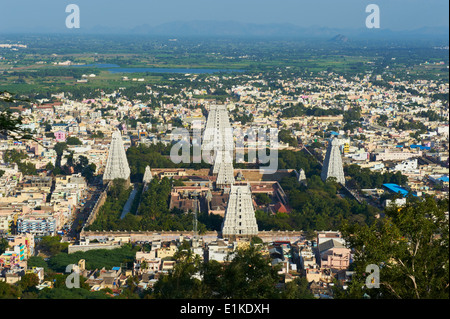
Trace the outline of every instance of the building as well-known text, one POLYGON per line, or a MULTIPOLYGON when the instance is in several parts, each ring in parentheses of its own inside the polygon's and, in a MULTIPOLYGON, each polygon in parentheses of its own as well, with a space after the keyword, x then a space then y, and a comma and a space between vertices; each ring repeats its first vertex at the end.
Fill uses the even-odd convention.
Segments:
POLYGON ((406 173, 411 172, 418 169, 418 162, 417 158, 413 159, 412 159, 404 161, 395 165, 392 169, 392 171, 400 171, 406 173))
POLYGON ((331 177, 335 178, 338 183, 345 185, 345 180, 343 167, 341 155, 339 147, 340 146, 338 140, 334 137, 329 143, 326 154, 322 169, 321 177, 324 182, 331 177))
POLYGON ((20 245, 16 245, 11 248, 10 250, 6 250, 1 256, 0 254, 0 268, 6 268, 23 267, 27 264, 24 263, 26 258, 26 253, 27 249, 25 245, 21 244, 20 245))
POLYGON ((55 132, 54 131, 55 141, 58 142, 65 142, 67 137, 67 133, 65 131, 59 130, 55 132))
POLYGON ((391 151, 386 149, 384 152, 381 152, 375 153, 374 158, 375 161, 401 161, 409 159, 414 157, 418 157, 422 156, 422 152, 420 151, 416 152, 416 153, 412 152, 402 151, 391 151))
POLYGON ((235 182, 234 176, 233 161, 234 140, 227 109, 225 105, 211 105, 204 133, 202 147, 203 157, 205 158, 213 164, 212 171, 213 175, 217 176, 216 185, 217 188, 224 188, 231 185, 235 182))
MULTIPOLYGON (((382 186, 392 193, 394 193, 402 195, 404 197, 406 197, 408 195, 409 191, 406 189, 396 184, 392 183, 387 183, 382 186)), ((417 195, 413 193, 413 196, 417 196, 417 195)))
POLYGON ((395 206, 400 207, 405 206, 407 202, 407 200, 404 196, 403 198, 393 199, 395 200, 386 199, 384 202, 384 207, 391 207, 395 206))
POLYGON ((222 226, 222 236, 224 237, 254 236, 258 234, 258 230, 251 192, 249 185, 232 185, 231 187, 229 199, 222 226))
POLYGON ((336 231, 321 231, 317 233, 317 245, 321 245, 320 244, 330 240, 334 240, 339 242, 343 244, 345 244, 345 240, 342 237, 341 233, 336 231))
POLYGON ((117 130, 112 134, 112 138, 109 150, 109 152, 105 169, 103 176, 103 182, 106 183, 115 179, 125 179, 129 184, 130 180, 130 170, 121 134, 119 130, 117 130))
POLYGON ((176 252, 177 252, 178 248, 175 242, 165 242, 161 244, 161 247, 156 250, 156 258, 165 259, 163 258, 173 257, 176 252))
POLYGON ((24 181, 21 186, 24 188, 36 188, 40 190, 44 189, 49 191, 52 185, 52 178, 48 176, 24 176, 24 181))
POLYGON ((321 268, 338 269, 347 269, 350 264, 350 249, 346 248, 341 242, 334 239, 330 239, 318 245, 319 259, 321 268))
POLYGON ((317 265, 315 256, 313 251, 311 247, 307 246, 303 246, 299 254, 299 256, 300 268, 305 271, 309 268, 317 268, 318 265, 317 265))
POLYGON ((53 214, 45 214, 47 213, 40 214, 36 214, 28 214, 18 217, 17 224, 17 232, 20 234, 28 233, 39 236, 44 236, 48 235, 53 236, 55 235, 58 228, 57 222, 53 214))
POLYGON ((298 182, 301 184, 305 186, 307 186, 307 184, 305 172, 303 169, 304 168, 301 168, 298 174, 298 182))
POLYGON ((236 243, 232 243, 227 240, 222 240, 220 239, 213 242, 207 244, 206 255, 206 261, 210 261, 214 260, 221 263, 225 262, 230 260, 228 258, 232 259, 233 253, 235 251, 236 247, 236 243))
POLYGON ((13 223, 15 213, 13 209, 9 209, 5 210, 3 209, 1 210, 0 211, 0 234, 10 234, 11 232, 11 227, 13 223))
POLYGON ((145 171, 143 177, 143 183, 146 184, 150 183, 153 178, 153 176, 151 170, 149 166, 146 166, 145 171))
POLYGON ((19 246, 24 246, 25 250, 25 256, 26 258, 30 257, 34 255, 35 242, 34 235, 29 233, 25 233, 27 234, 17 235, 7 237, 8 243, 10 247, 19 246))

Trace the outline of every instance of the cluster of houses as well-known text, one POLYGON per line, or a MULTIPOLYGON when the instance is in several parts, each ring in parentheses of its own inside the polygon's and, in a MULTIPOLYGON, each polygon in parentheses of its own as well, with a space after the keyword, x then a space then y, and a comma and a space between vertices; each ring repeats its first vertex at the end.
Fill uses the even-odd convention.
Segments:
MULTIPOLYGON (((117 128, 121 129, 124 146, 159 143, 170 144, 174 138, 172 130, 180 126, 191 128, 196 121, 206 121, 205 112, 216 101, 195 97, 222 86, 221 80, 239 80, 239 84, 225 90, 234 99, 227 102, 232 127, 238 132, 243 132, 253 127, 286 129, 303 145, 325 142, 330 136, 335 137, 339 142, 344 164, 356 164, 361 167, 380 172, 400 172, 408 177, 407 185, 401 185, 415 192, 441 197, 447 196, 449 168, 448 155, 448 109, 445 101, 433 99, 433 93, 448 94, 448 83, 441 84, 427 80, 418 80, 412 83, 399 80, 390 82, 390 88, 375 85, 369 79, 369 75, 348 80, 331 72, 324 72, 317 79, 292 77, 268 80, 262 75, 212 75, 206 79, 201 79, 196 75, 188 75, 187 79, 192 82, 204 81, 205 89, 186 87, 176 94, 164 85, 153 84, 145 86, 145 92, 139 93, 138 99, 128 99, 123 93, 123 88, 97 98, 76 101, 68 98, 65 93, 53 95, 53 101, 41 100, 41 104, 12 107, 12 111, 24 116, 26 120, 23 127, 35 130, 40 144, 33 141, 20 142, 9 140, 0 141, 0 152, 13 149, 27 153, 27 161, 41 171, 50 163, 55 166, 57 155, 54 148, 56 143, 66 142, 70 137, 77 137, 82 145, 69 145, 60 158, 63 166, 72 152, 75 164, 80 156, 86 157, 96 168, 95 174, 102 174, 106 162, 112 134, 117 128), (343 115, 313 116, 306 115, 289 118, 280 118, 282 111, 299 103, 307 109, 318 108, 325 110, 335 109, 344 113, 355 108, 360 108, 361 118, 356 128, 344 130, 345 123, 343 115), (421 123, 427 129, 417 134, 417 128, 405 129, 398 128, 399 123, 421 123), (250 121, 242 122, 239 117, 250 116, 250 121), (400 95, 397 88, 407 89, 400 95)), ((0 170, 5 172, 0 179, 0 193, 5 197, 10 196, 7 190, 14 189, 17 171, 12 163, 2 163, 0 170)), ((290 148, 288 144, 279 141, 278 149, 290 148)), ((322 148, 317 151, 324 156, 326 149, 322 148)), ((234 139, 245 140, 237 134, 234 139)))
MULTIPOLYGON (((152 288, 161 276, 174 269, 176 262, 174 256, 183 241, 189 241, 192 252, 204 262, 215 261, 222 263, 230 262, 238 249, 246 249, 250 244, 249 239, 239 239, 232 241, 214 236, 192 237, 173 234, 171 241, 163 238, 144 238, 140 235, 142 240, 136 241, 131 241, 132 237, 122 234, 116 235, 112 234, 96 236, 94 240, 84 238, 75 251, 79 251, 78 248, 83 247, 83 251, 94 249, 114 249, 125 243, 130 243, 139 245, 143 248, 136 253, 135 259, 132 267, 114 267, 110 270, 100 269, 87 270, 83 267, 78 268, 93 291, 105 288, 111 288, 118 294, 130 276, 137 276, 138 280, 137 287, 142 290, 152 288)), ((298 277, 305 277, 316 298, 333 298, 333 292, 332 287, 337 281, 345 287, 350 280, 353 273, 348 269, 352 260, 352 254, 350 249, 346 247, 345 242, 339 232, 331 231, 318 232, 315 239, 309 240, 299 235, 295 241, 287 240, 274 240, 264 241, 258 244, 261 254, 269 259, 269 264, 278 267, 282 280, 279 285, 287 283, 298 277)))
POLYGON ((87 184, 85 178, 78 174, 63 176, 57 176, 53 178, 49 176, 24 175, 16 169, 10 169, 0 178, 9 186, 4 188, 4 194, 0 194, 0 234, 4 235, 17 234, 30 234, 38 236, 53 236, 57 234, 62 234, 69 229, 75 217, 76 212, 81 208, 87 195, 87 184))
MULTIPOLYGON (((0 157, 4 160, 6 151, 15 150, 26 154, 25 162, 34 166, 38 173, 34 175, 24 174, 16 163, 0 162, 0 236, 9 240, 9 247, 0 257, 0 265, 4 270, 1 277, 10 283, 28 270, 42 274, 40 269, 26 269, 26 258, 33 255, 34 237, 63 234, 83 204, 88 192, 88 186, 84 177, 79 174, 51 176, 49 167, 64 166, 71 157, 75 164, 82 156, 95 166, 95 175, 103 174, 113 133, 119 128, 124 147, 162 143, 168 145, 173 141, 175 127, 193 128, 197 121, 206 121, 205 114, 216 101, 199 97, 223 88, 231 98, 226 104, 232 127, 242 132, 253 127, 286 130, 299 142, 298 148, 279 140, 278 149, 294 149, 324 142, 334 136, 344 164, 353 164, 379 172, 400 172, 408 178, 406 185, 387 185, 387 190, 401 193, 411 191, 417 196, 428 194, 438 198, 448 197, 449 177, 449 149, 448 102, 432 97, 437 94, 449 94, 449 84, 426 80, 410 82, 400 80, 390 81, 388 87, 380 86, 370 80, 370 75, 348 79, 330 72, 322 72, 319 78, 306 78, 286 75, 285 79, 269 79, 262 75, 212 75, 206 79, 193 75, 186 75, 186 87, 175 93, 167 85, 149 84, 132 99, 126 98, 124 87, 95 99, 72 100, 64 92, 30 105, 10 107, 12 111, 25 117, 22 127, 35 131, 35 140, 17 141, 10 139, 0 139, 0 157), (322 116, 302 115, 283 119, 283 111, 300 104, 306 109, 338 110, 340 114, 322 116), (360 117, 355 128, 345 130, 345 112, 360 109, 360 117), (55 148, 58 143, 67 143, 75 138, 81 142, 69 144, 59 157, 55 148), (220 81, 235 81, 241 84, 226 88, 220 81), (188 85, 201 80, 205 88, 188 85), (417 123, 426 129, 418 133, 417 123)), ((351 262, 351 253, 338 233, 320 231, 315 240, 275 241, 263 246, 263 253, 270 257, 272 265, 280 265, 286 282, 298 276, 305 276, 316 296, 331 296, 331 287, 336 279, 346 283, 351 277, 348 267, 351 262)), ((167 242, 155 241, 149 242, 150 250, 137 253, 133 269, 123 269, 120 265, 110 270, 86 270, 82 261, 78 266, 93 289, 122 287, 130 275, 139 275, 141 289, 150 288, 160 274, 172 270, 175 262, 172 258, 181 240, 167 242)), ((167 177, 183 180, 185 186, 172 188, 169 206, 185 211, 199 211, 206 206, 207 212, 224 216, 229 197, 227 193, 214 191, 210 185, 216 181, 207 171, 182 169, 151 169, 152 176, 167 177)), ((254 170, 236 169, 236 181, 248 183, 253 194, 269 195, 273 202, 260 208, 255 200, 253 206, 273 212, 290 212, 289 204, 278 180, 293 170, 277 171, 278 175, 267 181, 254 170)), ((206 261, 211 260, 226 262, 227 257, 241 245, 249 244, 244 241, 232 242, 216 238, 205 242, 192 243, 193 250, 206 261)), ((115 249, 128 239, 93 243, 85 240, 69 247, 69 252, 96 248, 115 249)), ((366 189, 365 193, 378 199, 386 189, 366 189)), ((315 149, 323 158, 327 149, 315 149)), ((249 141, 236 134, 235 139, 244 140, 247 148, 249 141)))

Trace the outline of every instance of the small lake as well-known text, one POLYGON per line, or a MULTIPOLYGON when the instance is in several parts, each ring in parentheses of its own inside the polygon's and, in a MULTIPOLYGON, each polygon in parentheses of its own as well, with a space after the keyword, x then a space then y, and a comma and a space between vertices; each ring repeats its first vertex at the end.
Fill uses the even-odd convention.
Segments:
POLYGON ((213 69, 191 68, 151 68, 141 67, 131 68, 121 67, 115 64, 102 64, 94 64, 76 65, 76 67, 94 67, 106 69, 110 72, 113 73, 164 73, 199 74, 210 74, 223 72, 226 73, 238 72, 242 72, 245 70, 235 69, 213 69))

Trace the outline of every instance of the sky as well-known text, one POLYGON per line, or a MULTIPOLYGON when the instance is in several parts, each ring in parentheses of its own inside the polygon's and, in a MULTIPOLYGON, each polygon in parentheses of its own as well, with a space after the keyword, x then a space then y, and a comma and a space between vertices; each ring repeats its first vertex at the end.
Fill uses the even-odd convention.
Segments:
POLYGON ((288 23, 303 27, 364 28, 366 17, 370 14, 365 12, 366 6, 373 3, 378 5, 380 9, 381 28, 398 31, 418 29, 424 27, 449 27, 449 0, 443 0, 0 0, 0 32, 45 31, 57 32, 65 28, 65 20, 68 15, 65 11, 66 5, 75 4, 80 7, 80 27, 90 29, 100 26, 127 29, 146 24, 152 26, 175 21, 196 21, 201 20, 234 21, 261 24, 288 23))

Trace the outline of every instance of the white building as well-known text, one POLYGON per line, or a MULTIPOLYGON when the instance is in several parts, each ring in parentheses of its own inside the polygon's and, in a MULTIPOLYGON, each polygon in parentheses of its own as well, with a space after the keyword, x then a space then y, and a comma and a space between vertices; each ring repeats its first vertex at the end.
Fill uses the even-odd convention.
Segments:
POLYGON ((345 184, 345 180, 343 167, 341 155, 339 148, 339 141, 336 139, 332 139, 329 143, 323 165, 321 176, 322 180, 325 181, 330 177, 334 177, 338 183, 345 184))
POLYGON ((418 160, 416 159, 411 159, 409 160, 403 161, 400 163, 395 165, 392 169, 392 171, 411 172, 412 172, 418 168, 418 160))
POLYGON ((252 236, 258 234, 258 228, 255 215, 255 212, 251 195, 251 190, 249 185, 242 186, 232 185, 231 188, 230 195, 222 226, 222 235, 224 238, 228 236, 252 236))
POLYGON ((125 150, 124 145, 120 131, 117 130, 113 133, 111 142, 107 161, 105 171, 103 175, 103 181, 105 182, 112 181, 117 178, 123 179, 129 182, 130 174, 130 170, 127 159, 125 150))

